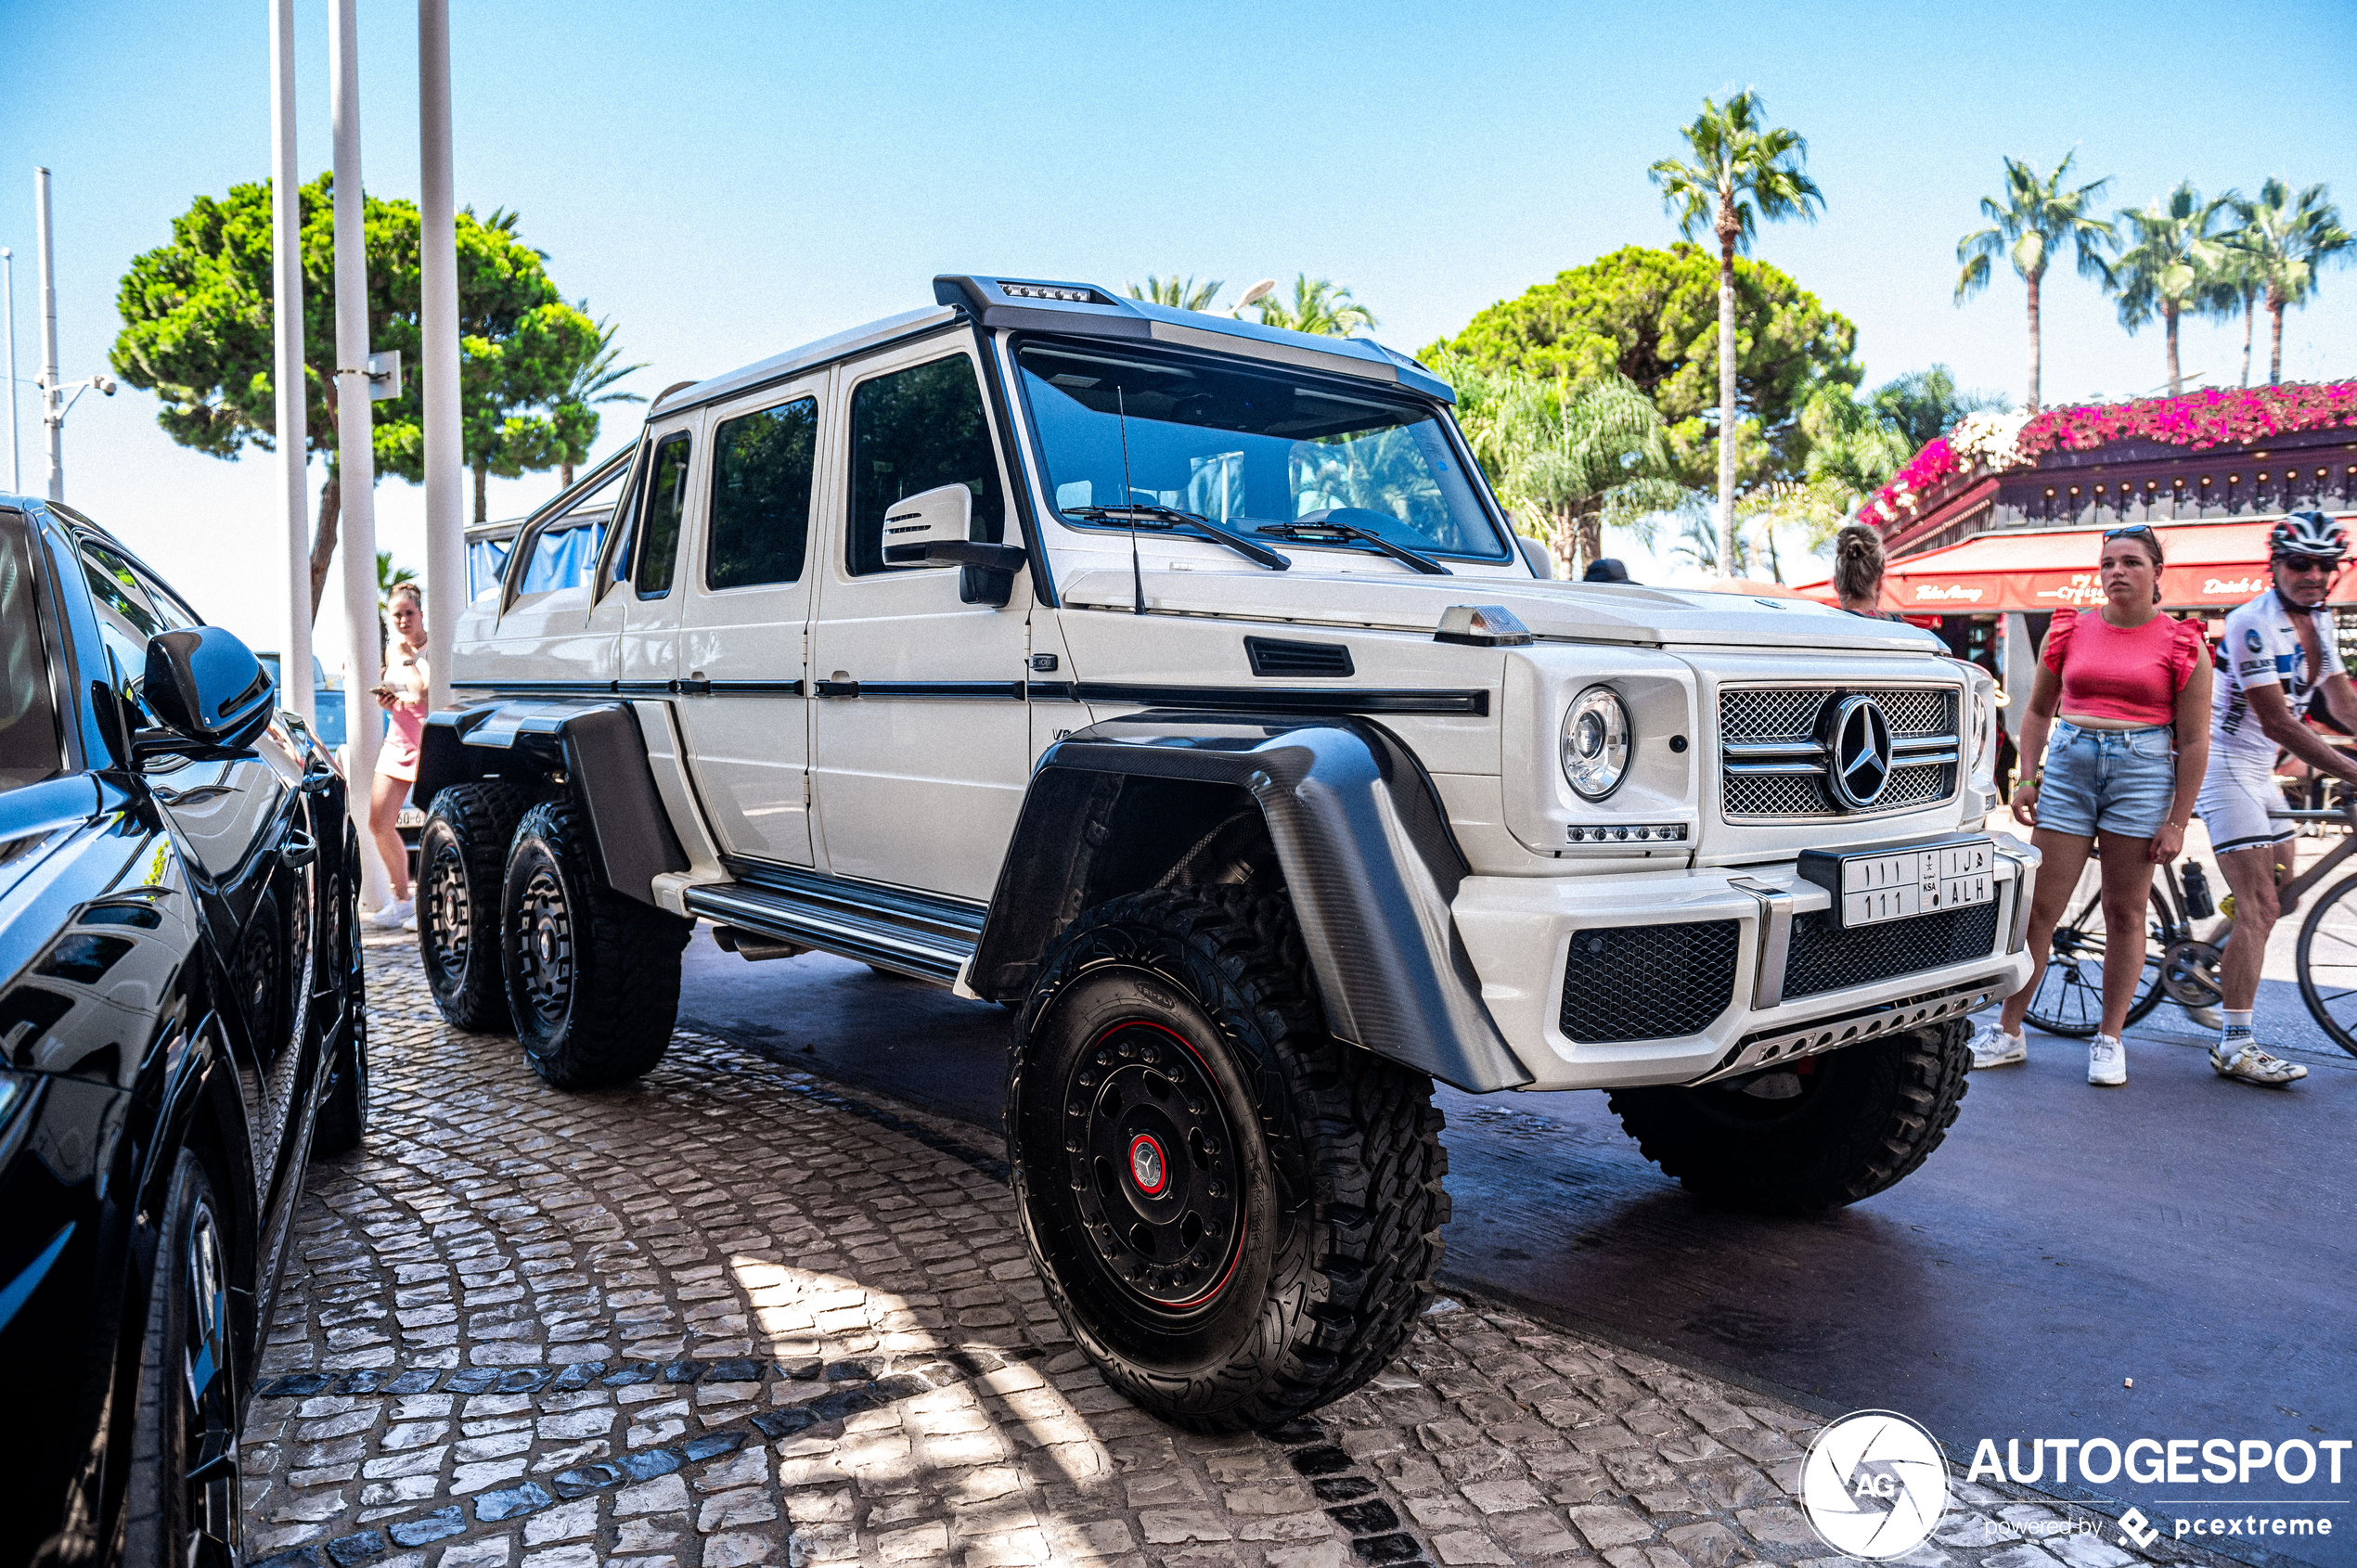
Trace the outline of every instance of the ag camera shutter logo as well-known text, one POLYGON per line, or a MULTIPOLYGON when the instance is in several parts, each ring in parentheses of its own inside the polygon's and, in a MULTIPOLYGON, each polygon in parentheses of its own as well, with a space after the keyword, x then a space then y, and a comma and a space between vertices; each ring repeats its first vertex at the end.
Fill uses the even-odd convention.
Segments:
POLYGON ((1865 1410, 1842 1417, 1823 1428, 1810 1446, 1800 1477, 1800 1501, 1810 1524, 1834 1550, 1862 1560, 1885 1561, 1908 1553, 1927 1539, 1944 1512, 1948 1498, 1948 1467, 1938 1443, 1921 1424, 1891 1411, 1865 1410))

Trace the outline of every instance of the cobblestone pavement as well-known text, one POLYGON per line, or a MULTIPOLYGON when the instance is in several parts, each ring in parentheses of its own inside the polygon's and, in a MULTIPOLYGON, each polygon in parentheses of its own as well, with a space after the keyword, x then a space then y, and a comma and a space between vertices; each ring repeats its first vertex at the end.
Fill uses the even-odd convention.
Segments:
MULTIPOLYGON (((1175 1432, 1126 1403, 1076 1354, 1024 1258, 1000 1160, 973 1128, 834 1086, 728 1044, 682 1033, 663 1066, 633 1088, 567 1097, 535 1080, 511 1042, 459 1034, 440 1023, 406 945, 372 939, 374 1122, 364 1150, 315 1168, 245 1438, 248 1559, 267 1568, 470 1568, 862 1563, 1260 1565, 1598 1563, 1622 1568, 1832 1563, 1792 1499, 1815 1415, 1667 1363, 1475 1304, 1439 1303, 1393 1368, 1314 1419, 1263 1436, 1202 1438, 1175 1432)), ((2117 1568, 2132 1561, 2093 1514, 1957 1484, 1962 1501, 1911 1562, 1935 1568, 2117 1568)), ((2153 1557, 2215 1562, 2157 1543, 2153 1557)))

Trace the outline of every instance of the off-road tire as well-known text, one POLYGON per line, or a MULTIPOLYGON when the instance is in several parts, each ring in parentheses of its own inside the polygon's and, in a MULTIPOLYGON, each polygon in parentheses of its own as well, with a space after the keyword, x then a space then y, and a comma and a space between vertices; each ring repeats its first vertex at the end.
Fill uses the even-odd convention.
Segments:
POLYGON ((203 1164, 193 1151, 182 1150, 171 1173, 157 1238, 137 1376, 122 1553, 123 1568, 235 1568, 240 1544, 240 1480, 237 1459, 239 1368, 228 1265, 232 1216, 219 1205, 203 1164))
POLYGON ((1614 1090, 1609 1105, 1647 1158, 1698 1195, 1727 1205, 1770 1214, 1806 1214, 1845 1205, 1878 1194, 1914 1171, 1939 1144, 1957 1115, 1971 1060, 1966 1022, 1953 1021, 1800 1060, 1802 1095, 1781 1100, 1757 1099, 1732 1088, 1661 1086, 1614 1090))
POLYGON ((512 1034, 497 932, 504 876, 511 838, 530 802, 520 788, 495 780, 448 786, 436 793, 419 836, 415 910, 421 966, 439 1010, 452 1025, 474 1033, 512 1034))
POLYGON ((322 1056, 328 1079, 314 1127, 312 1150, 315 1155, 341 1154, 359 1146, 365 1136, 367 1119, 367 1022, 364 955, 360 940, 355 875, 360 865, 355 833, 347 821, 342 874, 336 878, 322 949, 323 962, 340 968, 335 992, 341 1018, 322 1056))
POLYGON ((1197 1433, 1265 1429, 1337 1398, 1367 1382, 1398 1351, 1430 1298, 1449 1210, 1441 1113, 1432 1106, 1430 1079, 1332 1038, 1323 1022, 1289 902, 1232 885, 1137 893, 1088 910, 1053 943, 1016 1018, 1003 1112, 1020 1218, 1028 1252, 1062 1319, 1109 1382, 1161 1419, 1197 1433), (1106 1139, 1138 1189, 1130 1192, 1106 1166, 1106 1139), (1140 1141, 1156 1142, 1153 1158, 1139 1167, 1140 1141))
POLYGON ((588 1089, 627 1082, 653 1068, 667 1047, 678 1007, 682 954, 694 923, 621 894, 596 878, 586 820, 569 802, 550 801, 531 807, 519 822, 508 857, 499 901, 508 1007, 529 1063, 543 1079, 561 1089, 588 1089))

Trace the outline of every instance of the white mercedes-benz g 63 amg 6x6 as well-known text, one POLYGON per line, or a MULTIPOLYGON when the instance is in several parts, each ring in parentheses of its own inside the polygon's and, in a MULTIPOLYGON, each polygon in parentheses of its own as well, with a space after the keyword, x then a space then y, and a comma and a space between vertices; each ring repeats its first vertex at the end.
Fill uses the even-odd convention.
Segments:
POLYGON ((1647 1156, 1700 1194, 1784 1213, 1855 1202, 1899 1181, 1943 1137, 1965 1086, 1964 1014, 2020 985, 2032 851, 1980 829, 1994 799, 1992 684, 1917 630, 1793 600, 1543 580, 1452 423, 1448 386, 1372 341, 1314 338, 1050 282, 944 276, 935 303, 663 395, 634 450, 543 508, 451 639, 456 708, 431 715, 421 759, 420 949, 442 1011, 461 1027, 515 1032, 537 1073, 560 1087, 610 1084, 646 1072, 665 1050, 693 920, 749 958, 825 949, 1012 1009, 1004 1124, 1025 1240, 1057 1310, 1109 1381, 1170 1420, 1206 1431, 1270 1424, 1357 1387, 1398 1348, 1432 1288, 1449 1203, 1432 1079, 1474 1091, 1602 1088, 1647 1156))

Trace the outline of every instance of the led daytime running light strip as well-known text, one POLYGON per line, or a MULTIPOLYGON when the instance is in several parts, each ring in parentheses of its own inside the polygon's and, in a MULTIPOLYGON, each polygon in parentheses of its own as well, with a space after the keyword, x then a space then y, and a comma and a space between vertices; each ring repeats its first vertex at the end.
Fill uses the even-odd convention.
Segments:
POLYGON ((1682 823, 1604 827, 1571 827, 1567 829, 1567 841, 1574 843, 1597 842, 1680 842, 1687 837, 1687 827, 1682 823))

